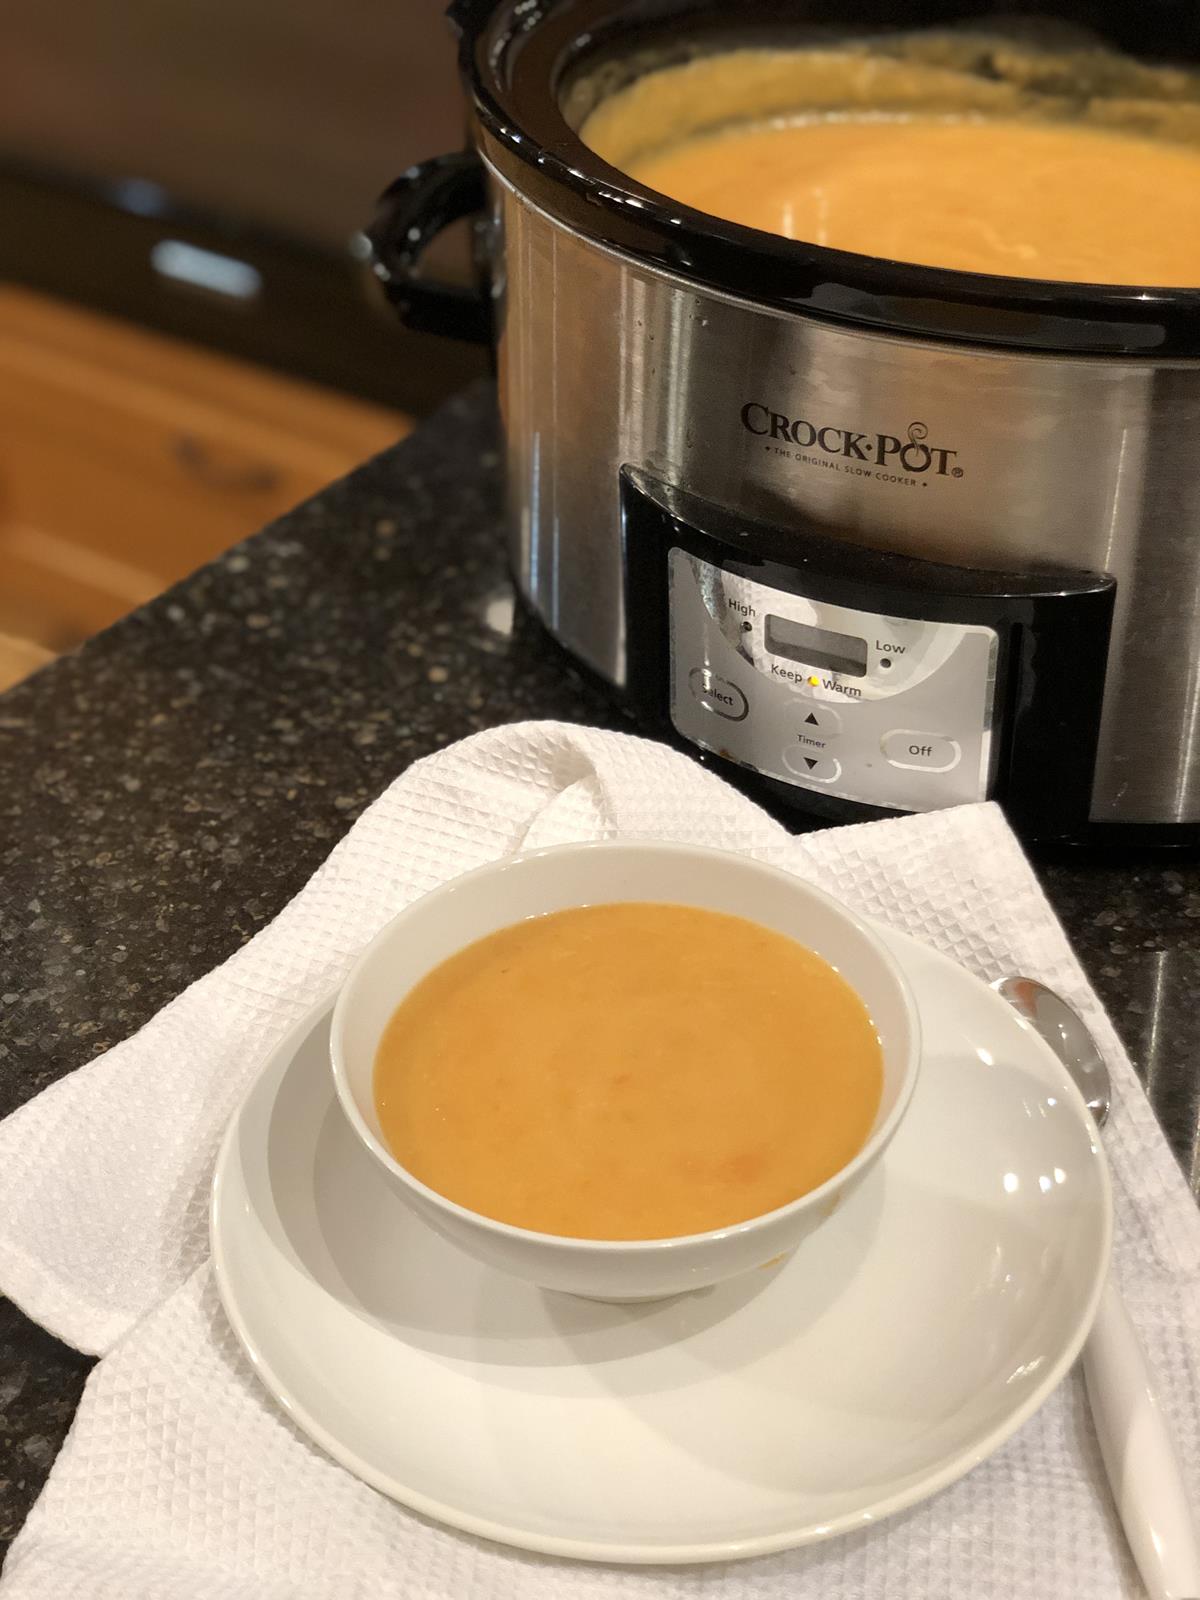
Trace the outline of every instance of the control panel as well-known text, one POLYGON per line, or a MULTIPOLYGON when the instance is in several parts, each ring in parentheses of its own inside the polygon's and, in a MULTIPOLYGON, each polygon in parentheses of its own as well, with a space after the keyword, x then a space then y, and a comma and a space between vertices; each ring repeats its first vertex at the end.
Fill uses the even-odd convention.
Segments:
POLYGON ((677 545, 667 553, 669 597, 670 719, 676 731, 697 746, 789 785, 897 811, 924 811, 985 798, 990 790, 996 751, 993 738, 999 634, 989 625, 890 616, 809 597, 733 572, 677 545))
POLYGON ((736 765, 776 808, 843 822, 996 798, 1019 826, 1040 837, 1080 838, 1089 816, 1116 582, 1107 574, 1044 565, 1024 571, 957 566, 880 547, 786 508, 783 523, 696 495, 647 468, 626 463, 619 472, 625 619, 623 701, 647 729, 703 752, 713 766, 736 765))

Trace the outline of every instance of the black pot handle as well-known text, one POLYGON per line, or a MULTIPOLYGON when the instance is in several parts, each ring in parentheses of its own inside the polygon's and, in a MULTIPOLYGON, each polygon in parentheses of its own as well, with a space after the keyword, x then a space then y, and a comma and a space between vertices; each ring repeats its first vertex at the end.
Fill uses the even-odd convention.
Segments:
POLYGON ((482 165, 473 150, 433 157, 406 170, 381 196, 377 213, 366 233, 374 256, 374 270, 402 322, 411 329, 485 344, 491 337, 490 307, 484 289, 422 278, 418 270, 422 254, 436 235, 453 222, 482 210, 487 199, 482 165))
POLYGON ((495 8, 494 0, 450 0, 446 13, 452 25, 461 33, 478 28, 483 21, 495 8))

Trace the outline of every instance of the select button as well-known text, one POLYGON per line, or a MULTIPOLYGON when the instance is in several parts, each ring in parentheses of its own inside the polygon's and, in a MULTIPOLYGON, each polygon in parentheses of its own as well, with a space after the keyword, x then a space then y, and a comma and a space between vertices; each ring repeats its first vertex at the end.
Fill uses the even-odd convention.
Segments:
POLYGON ((694 697, 703 708, 729 720, 738 721, 744 720, 748 714, 748 702, 743 692, 736 685, 704 668, 694 668, 689 675, 689 686, 694 697))
POLYGON ((899 729, 886 733, 881 740, 881 749, 889 764, 903 769, 945 772, 955 767, 961 758, 961 749, 957 742, 947 737, 919 731, 899 729))

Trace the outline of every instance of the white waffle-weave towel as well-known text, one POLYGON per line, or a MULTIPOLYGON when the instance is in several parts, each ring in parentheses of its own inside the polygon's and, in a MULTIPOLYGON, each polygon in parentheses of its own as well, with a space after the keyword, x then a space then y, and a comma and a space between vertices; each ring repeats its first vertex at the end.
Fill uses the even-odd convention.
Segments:
POLYGON ((686 758, 644 740, 557 723, 494 728, 415 765, 372 805, 293 902, 247 946, 169 1005, 139 1033, 56 1084, 0 1125, 0 1285, 36 1319, 78 1348, 101 1354, 64 1450, 6 1565, 2 1600, 570 1600, 1114 1600, 1140 1593, 1107 1497, 1080 1382, 1073 1376, 996 1457, 926 1504, 875 1529, 805 1550, 706 1569, 635 1569, 570 1564, 500 1549, 425 1523, 356 1481, 300 1436, 259 1387, 226 1326, 207 1264, 206 1204, 220 1131, 270 1050, 318 998, 333 991, 359 948, 406 903, 462 871, 522 847, 622 835, 707 843, 752 854, 816 882, 858 909, 913 933, 987 979, 1016 971, 1035 974, 1068 996, 1088 1017, 1115 1072, 1117 1104, 1109 1142, 1117 1199, 1116 1267, 1176 1424, 1194 1488, 1200 1487, 1200 1218, 1126 1058, 999 810, 986 805, 793 837, 739 794, 686 758))

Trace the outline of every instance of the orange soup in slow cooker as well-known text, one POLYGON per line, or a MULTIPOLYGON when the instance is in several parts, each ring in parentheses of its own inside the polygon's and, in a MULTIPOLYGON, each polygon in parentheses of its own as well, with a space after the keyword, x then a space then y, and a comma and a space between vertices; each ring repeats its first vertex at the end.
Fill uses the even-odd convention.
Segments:
POLYGON ((967 78, 959 106, 945 64, 814 53, 742 50, 651 73, 601 104, 580 131, 591 148, 651 188, 714 216, 821 246, 913 263, 999 275, 1112 284, 1191 286, 1200 284, 1200 142, 1200 102, 1178 90, 1176 101, 1097 100, 1088 117, 1062 110, 1050 121, 1027 114, 1039 102, 1011 87, 967 78), (1162 139, 1140 130, 1153 124, 1174 136, 1162 139), (789 82, 800 108, 787 109, 789 82), (754 118, 756 99, 767 115, 754 118))
POLYGON ((672 904, 614 902, 531 918, 478 941, 433 969, 398 1006, 381 1039, 375 1062, 375 1103, 384 1137, 396 1159, 421 1182, 472 1211, 527 1229, 573 1237, 630 1240, 687 1235, 735 1224, 794 1201, 840 1171, 867 1142, 884 1086, 881 1047, 866 1006, 849 984, 817 954, 780 933, 738 917, 672 904))

